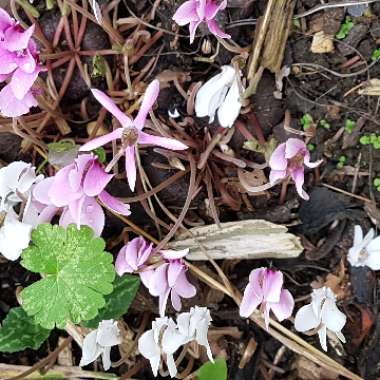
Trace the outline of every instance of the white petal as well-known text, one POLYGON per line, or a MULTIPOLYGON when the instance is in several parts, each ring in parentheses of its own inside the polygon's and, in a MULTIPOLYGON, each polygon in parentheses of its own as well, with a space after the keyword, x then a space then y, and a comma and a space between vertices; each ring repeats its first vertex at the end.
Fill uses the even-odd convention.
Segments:
POLYGON ((363 233, 362 229, 360 225, 355 225, 354 228, 354 240, 353 245, 356 246, 360 244, 363 240, 363 233))
POLYGON ((339 310, 336 305, 335 301, 330 299, 326 299, 323 305, 322 310, 321 317, 322 323, 324 323, 328 329, 334 332, 339 332, 344 326, 346 322, 346 315, 339 310))
POLYGON ((240 94, 238 81, 236 77, 225 99, 221 105, 218 110, 218 116, 219 122, 223 128, 231 128, 235 122, 239 115, 242 105, 240 101, 240 94))
POLYGON ((222 72, 219 74, 213 77, 208 81, 198 90, 195 101, 195 110, 197 117, 202 117, 209 116, 212 123, 215 113, 224 100, 228 89, 231 85, 235 75, 235 69, 231 66, 222 66, 222 72))
POLYGON ((186 339, 186 336, 182 335, 176 327, 175 322, 171 321, 163 334, 162 339, 162 350, 167 354, 172 354, 176 352, 180 346, 184 344, 186 339))
POLYGON ((138 341, 138 348, 141 355, 150 360, 156 357, 160 357, 161 352, 159 347, 154 338, 154 334, 153 330, 149 330, 142 334, 138 341))
MULTIPOLYGON (((180 333, 185 336, 188 337, 190 337, 190 314, 189 312, 186 312, 179 314, 177 318, 177 325, 180 333)), ((193 338, 189 338, 190 340, 193 338)))
POLYGON ((84 338, 82 350, 82 357, 79 366, 85 366, 96 360, 99 355, 100 355, 102 350, 101 349, 96 342, 97 330, 95 330, 91 332, 84 338))
POLYGON ((30 240, 31 233, 32 229, 31 225, 19 222, 16 215, 12 209, 10 209, 5 219, 3 227, 0 230, 0 253, 9 260, 17 260, 20 256, 23 250, 28 247, 30 240))
POLYGON ((380 237, 377 237, 370 242, 367 247, 368 258, 365 260, 365 264, 373 270, 380 270, 380 237))
POLYGON ((110 347, 116 345, 121 344, 122 340, 119 329, 117 323, 112 320, 106 320, 99 323, 99 325, 97 335, 97 343, 102 346, 105 347, 110 347))
POLYGON ((324 325, 322 325, 320 329, 318 331, 319 338, 321 346, 324 351, 327 351, 327 341, 326 334, 327 336, 326 326, 324 325))
POLYGON ((169 372, 169 373, 172 378, 176 376, 177 372, 177 370, 175 362, 172 354, 168 354, 166 359, 169 372))
POLYGON ((102 361, 103 367, 105 371, 109 370, 111 367, 111 358, 110 360, 111 347, 106 347, 103 349, 102 356, 102 361))
POLYGON ((343 334, 339 331, 340 332, 336 332, 336 334, 338 338, 342 343, 346 343, 346 340, 343 334))
POLYGON ((102 24, 102 15, 100 7, 96 0, 90 0, 90 4, 93 10, 93 12, 98 23, 98 24, 102 24))
POLYGON ((311 304, 309 304, 304 306, 299 309, 295 316, 294 326, 297 331, 304 332, 312 329, 317 327, 320 323, 320 321, 315 314, 313 308, 311 304))

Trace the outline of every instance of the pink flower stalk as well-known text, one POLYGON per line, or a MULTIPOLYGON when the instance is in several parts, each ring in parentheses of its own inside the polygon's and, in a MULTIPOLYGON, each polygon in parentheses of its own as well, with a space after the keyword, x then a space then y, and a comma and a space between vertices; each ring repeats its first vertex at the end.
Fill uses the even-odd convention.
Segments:
POLYGON ((269 177, 270 183, 274 185, 277 181, 282 180, 290 176, 295 183, 298 194, 307 201, 309 198, 308 194, 303 190, 304 178, 304 166, 311 168, 315 168, 321 164, 322 160, 312 163, 310 161, 310 154, 304 141, 296 138, 289 138, 286 142, 279 145, 273 152, 269 161, 269 165, 271 169, 270 175, 269 177))
POLYGON ((202 22, 206 22, 211 33, 220 38, 232 38, 229 34, 224 33, 220 28, 215 19, 218 12, 225 9, 227 5, 227 0, 223 0, 220 4, 215 0, 188 0, 181 5, 174 14, 173 19, 178 25, 183 26, 189 23, 190 39, 190 43, 193 43, 197 29, 202 22))
POLYGON ((37 49, 36 45, 32 39, 35 27, 34 25, 24 31, 17 22, 13 19, 2 9, 0 9, 0 82, 10 79, 9 84, 4 87, 0 92, 0 112, 7 117, 16 117, 29 112, 30 107, 38 105, 31 89, 39 74, 43 70, 39 62, 37 49))
POLYGON ((128 243, 122 247, 118 254, 115 264, 116 271, 119 276, 121 276, 125 273, 132 273, 139 270, 143 268, 145 263, 148 259, 152 253, 153 245, 148 243, 143 237, 138 237, 133 239, 128 243))
POLYGON ((260 304, 264 317, 267 330, 269 325, 269 317, 270 311, 271 309, 280 322, 290 317, 294 307, 294 300, 290 292, 282 287, 283 285, 283 276, 282 272, 273 270, 268 268, 261 267, 252 271, 249 277, 249 282, 245 290, 240 308, 240 316, 247 318, 255 311, 260 304))
POLYGON ((159 92, 159 80, 154 80, 148 87, 145 93, 143 101, 137 116, 133 121, 122 112, 108 96, 102 92, 95 89, 91 90, 94 96, 120 123, 122 127, 116 129, 112 132, 103 136, 96 138, 85 144, 80 149, 80 151, 90 151, 106 144, 116 139, 120 139, 122 144, 121 153, 125 153, 125 161, 127 177, 129 185, 133 192, 135 186, 137 169, 136 168, 136 162, 135 158, 137 145, 142 144, 155 145, 173 150, 183 150, 188 148, 186 145, 174 139, 161 137, 148 134, 142 131, 146 121, 147 116, 158 96, 159 92))
POLYGON ((186 275, 187 267, 185 263, 182 259, 188 252, 188 250, 178 251, 171 251, 161 251, 161 253, 166 262, 162 264, 157 268, 153 270, 148 270, 140 272, 140 277, 145 286, 147 287, 151 295, 159 297, 159 310, 160 316, 164 317, 169 294, 173 306, 176 311, 180 311, 182 306, 181 298, 192 298, 196 293, 196 288, 188 280, 186 275))
POLYGON ((45 222, 52 218, 60 208, 62 211, 59 224, 65 227, 70 224, 75 223, 79 229, 81 225, 87 225, 93 228, 96 234, 100 236, 103 230, 105 222, 105 217, 103 209, 96 201, 96 196, 108 207, 119 214, 126 215, 130 215, 130 209, 128 204, 124 204, 104 190, 107 185, 114 176, 106 173, 96 157, 92 154, 86 154, 78 156, 74 163, 67 166, 58 171, 54 177, 47 178, 37 184, 34 189, 33 194, 35 201, 45 207, 41 210, 45 218, 45 222))

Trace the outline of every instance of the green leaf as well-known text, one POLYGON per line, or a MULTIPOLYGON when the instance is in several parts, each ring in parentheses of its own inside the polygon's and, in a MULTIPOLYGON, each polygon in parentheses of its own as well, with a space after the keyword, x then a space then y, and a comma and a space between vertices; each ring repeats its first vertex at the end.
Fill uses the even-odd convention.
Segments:
POLYGON ((21 293, 22 305, 27 314, 35 317, 35 321, 43 327, 51 329, 55 327, 64 328, 67 322, 79 323, 84 320, 90 320, 94 318, 105 304, 104 295, 110 294, 113 289, 112 283, 115 276, 112 255, 104 251, 105 243, 102 238, 96 238, 91 228, 83 225, 79 231, 74 224, 65 229, 56 225, 41 224, 32 232, 32 245, 23 251, 21 265, 32 272, 41 273, 43 278, 39 281, 24 289, 21 293))
POLYGON ((100 321, 103 320, 115 319, 116 320, 126 314, 131 304, 134 299, 140 284, 140 280, 138 276, 129 275, 125 275, 122 277, 117 277, 114 283, 114 289, 112 293, 105 297, 106 305, 101 309, 96 317, 90 321, 83 322, 83 326, 90 328, 97 328, 100 321))
POLYGON ((225 359, 217 359, 216 358, 215 363, 209 362, 206 363, 201 366, 198 371, 198 380, 227 380, 227 365, 225 359))
POLYGON ((380 48, 378 48, 374 50, 371 56, 372 61, 377 61, 380 57, 380 48))
POLYGON ((341 26, 339 31, 336 35, 337 40, 338 39, 342 39, 346 38, 352 28, 353 28, 354 24, 350 16, 347 16, 345 19, 344 23, 341 26))
POLYGON ((3 322, 3 326, 0 329, 0 352, 4 352, 11 353, 21 351, 29 348, 37 350, 49 336, 50 330, 42 328, 41 326, 34 324, 34 319, 26 314, 22 307, 18 307, 10 310, 3 322))

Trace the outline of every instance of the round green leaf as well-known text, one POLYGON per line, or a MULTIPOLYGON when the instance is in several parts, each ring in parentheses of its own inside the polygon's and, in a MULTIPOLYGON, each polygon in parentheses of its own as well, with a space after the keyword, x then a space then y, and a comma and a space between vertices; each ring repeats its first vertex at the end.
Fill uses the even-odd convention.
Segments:
POLYGON ((79 231, 74 224, 65 229, 56 225, 41 224, 32 232, 32 244, 23 252, 21 265, 32 272, 40 273, 43 278, 39 281, 24 289, 21 293, 22 305, 27 314, 34 317, 36 322, 46 328, 51 329, 55 327, 64 328, 67 322, 79 323, 80 321, 93 319, 105 304, 104 295, 112 293, 113 288, 112 283, 115 276, 112 255, 104 251, 105 244, 103 239, 94 237, 92 229, 83 225, 79 231))
POLYGON ((17 307, 10 310, 3 322, 3 325, 0 329, 0 352, 4 352, 11 353, 24 350, 29 348, 37 350, 49 336, 50 330, 42 328, 41 326, 34 324, 34 319, 28 316, 21 307, 17 307))

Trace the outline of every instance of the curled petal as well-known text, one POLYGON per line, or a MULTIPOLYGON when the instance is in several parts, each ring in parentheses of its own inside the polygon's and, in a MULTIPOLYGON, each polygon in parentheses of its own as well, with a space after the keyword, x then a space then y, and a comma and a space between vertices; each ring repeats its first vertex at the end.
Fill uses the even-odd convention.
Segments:
POLYGON ((325 324, 328 329, 334 332, 341 331, 344 326, 346 322, 346 315, 340 311, 336 305, 335 301, 327 298, 323 304, 321 314, 321 320, 323 324, 325 324))
POLYGON ((223 31, 219 26, 215 20, 210 20, 206 22, 211 33, 218 37, 225 39, 227 39, 231 38, 231 35, 228 34, 223 31))
POLYGON ((35 25, 33 25, 23 32, 19 30, 18 26, 13 27, 9 28, 5 31, 5 39, 6 43, 5 45, 7 50, 13 52, 22 51, 27 48, 35 29, 35 25))
POLYGON ((106 173, 103 168, 97 160, 93 160, 93 161, 85 176, 83 184, 83 188, 84 192, 87 196, 96 196, 100 194, 111 180, 114 176, 106 173))
POLYGON ((258 297, 256 292, 255 291, 252 283, 249 283, 246 288, 244 292, 243 298, 240 306, 239 313, 241 317, 243 317, 247 318, 257 309, 258 305, 262 302, 262 298, 258 297))
POLYGON ((240 94, 238 82, 239 81, 235 80, 234 81, 224 101, 218 110, 218 118, 220 123, 222 127, 227 128, 231 128, 239 115, 242 105, 240 101, 240 94))
POLYGON ((83 341, 82 352, 82 357, 79 366, 83 367, 91 363, 97 359, 101 353, 101 350, 96 341, 97 333, 96 329, 88 334, 86 336, 83 341))
POLYGON ((223 0, 219 5, 218 3, 213 1, 208 3, 206 7, 205 16, 207 20, 211 20, 215 18, 218 12, 225 9, 227 6, 227 0, 223 0))
POLYGON ((185 1, 177 10, 175 13, 172 18, 178 25, 183 26, 191 22, 192 21, 197 21, 199 17, 198 16, 196 10, 196 2, 193 0, 188 0, 190 1, 185 1))
POLYGON ((266 302, 275 303, 279 302, 282 289, 283 281, 283 276, 282 272, 270 269, 266 269, 263 275, 262 281, 263 297, 266 302))
POLYGON ((292 313, 294 306, 294 300, 290 292, 289 291, 284 289, 281 293, 280 300, 278 303, 271 303, 270 305, 271 309, 275 315, 276 317, 280 322, 290 317, 292 313))
POLYGON ((315 314, 312 305, 309 304, 304 306, 299 309, 295 316, 295 320, 294 325, 296 330, 302 332, 308 331, 315 328, 319 326, 320 322, 320 320, 315 314))
POLYGON ((269 161, 269 165, 272 170, 279 171, 286 171, 288 164, 288 162, 285 156, 286 147, 286 143, 282 143, 274 150, 271 156, 269 161))
POLYGON ((107 191, 103 190, 98 196, 101 202, 105 204, 108 208, 117 213, 123 215, 127 216, 131 214, 130 208, 129 204, 124 203, 119 200, 111 195, 107 191))
POLYGON ((285 146, 286 146, 285 153, 285 157, 286 159, 290 159, 294 157, 298 154, 304 154, 307 152, 307 148, 305 143, 303 140, 295 138, 290 138, 286 141, 285 146))
POLYGON ((297 192, 298 192, 299 196, 305 200, 308 200, 309 198, 308 194, 303 190, 304 178, 304 169, 303 167, 299 167, 292 170, 290 174, 295 183, 297 192))
POLYGON ((203 21, 191 21, 189 25, 190 39, 190 44, 192 44, 194 42, 196 31, 199 26, 202 22, 203 21))

